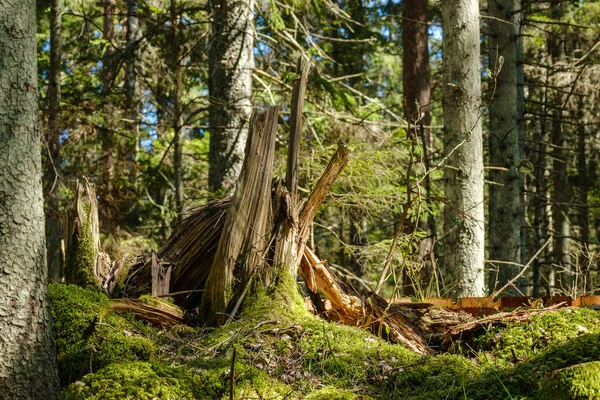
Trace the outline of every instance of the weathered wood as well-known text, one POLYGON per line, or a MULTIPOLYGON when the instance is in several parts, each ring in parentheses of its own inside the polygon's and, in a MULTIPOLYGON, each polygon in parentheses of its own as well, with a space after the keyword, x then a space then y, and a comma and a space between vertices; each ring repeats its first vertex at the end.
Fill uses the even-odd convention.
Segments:
POLYGON ((220 324, 224 321, 223 315, 232 297, 233 289, 232 285, 234 268, 238 265, 242 268, 238 278, 243 287, 251 276, 261 266, 270 231, 267 227, 271 211, 271 187, 275 148, 275 139, 279 106, 269 108, 262 114, 254 113, 251 119, 250 132, 247 142, 244 162, 241 174, 228 211, 214 261, 207 280, 205 298, 210 304, 211 311, 220 324))
POLYGON ((376 295, 363 299, 357 293, 353 293, 342 286, 337 278, 324 262, 319 259, 310 248, 306 247, 302 259, 302 273, 309 276, 305 279, 310 290, 315 291, 317 289, 325 295, 337 312, 342 322, 349 325, 360 326, 365 328, 380 336, 387 336, 392 342, 401 343, 411 350, 419 354, 430 354, 434 352, 428 345, 417 328, 408 324, 405 317, 401 314, 390 311, 390 305, 383 299, 376 295))
MULTIPOLYGON (((227 198, 222 200, 215 201, 190 211, 188 216, 181 223, 177 225, 173 233, 157 253, 159 258, 173 265, 170 289, 174 292, 186 292, 187 296, 181 296, 182 293, 178 293, 175 299, 178 304, 186 304, 197 305, 199 294, 198 289, 204 288, 215 254, 222 231, 225 218, 231 199, 227 198)), ((137 297, 151 292, 151 263, 147 258, 141 257, 130 269, 122 291, 124 297, 137 297)))
POLYGON ((285 268, 292 276, 296 276, 298 263, 297 259, 298 253, 297 247, 298 219, 299 202, 298 197, 298 176, 299 158, 302 124, 302 116, 306 87, 309 71, 309 65, 302 55, 298 61, 297 71, 299 75, 293 87, 290 121, 290 129, 288 145, 286 176, 286 191, 281 185, 276 188, 274 212, 276 216, 275 221, 275 248, 273 265, 277 268, 285 268))
POLYGON ((101 283, 109 276, 110 261, 106 261, 106 256, 100 254, 100 245, 98 211, 98 204, 94 185, 84 177, 82 181, 78 181, 76 190, 77 196, 73 209, 69 212, 67 228, 65 232, 66 255, 65 272, 66 282, 86 287, 100 287, 101 283))
POLYGON ((139 300, 125 299, 121 299, 117 300, 113 300, 107 310, 118 313, 133 312, 137 318, 144 320, 156 326, 167 327, 183 324, 183 314, 180 309, 163 301, 157 300, 151 304, 139 300))
POLYGON ((151 258, 151 262, 152 284, 151 290, 152 296, 161 297, 168 293, 170 289, 170 280, 172 268, 171 264, 163 265, 156 252, 152 250, 151 258))
POLYGON ((301 256, 304 252, 304 248, 309 235, 311 224, 326 196, 329 192, 331 187, 336 179, 346 166, 349 160, 349 152, 347 147, 342 144, 340 144, 330 161, 324 172, 319 179, 314 189, 305 203, 300 213, 298 220, 298 260, 301 260, 301 256))
POLYGON ((291 196, 292 204, 296 204, 297 200, 298 180, 298 173, 300 146, 303 118, 302 111, 303 113, 304 100, 310 67, 306 59, 301 55, 298 61, 297 72, 299 75, 293 87, 290 120, 290 132, 288 146, 286 177, 286 187, 291 196))

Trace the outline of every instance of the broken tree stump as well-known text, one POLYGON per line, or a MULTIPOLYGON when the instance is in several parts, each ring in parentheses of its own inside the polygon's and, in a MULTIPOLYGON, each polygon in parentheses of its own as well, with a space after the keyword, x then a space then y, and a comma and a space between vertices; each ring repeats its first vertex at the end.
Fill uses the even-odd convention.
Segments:
POLYGON ((102 287, 102 283, 108 278, 111 267, 110 257, 100 251, 100 240, 99 231, 98 208, 95 186, 84 177, 77 181, 75 204, 68 214, 66 228, 64 232, 66 258, 65 263, 65 282, 74 284, 84 287, 102 287))

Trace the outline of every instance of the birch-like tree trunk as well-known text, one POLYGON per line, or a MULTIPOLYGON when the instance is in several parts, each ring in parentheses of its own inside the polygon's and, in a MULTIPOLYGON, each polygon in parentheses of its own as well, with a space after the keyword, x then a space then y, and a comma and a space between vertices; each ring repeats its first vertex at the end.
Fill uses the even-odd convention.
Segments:
POLYGON ((59 282, 61 275, 61 242, 62 232, 59 215, 59 205, 57 185, 58 173, 60 166, 60 139, 61 109, 60 105, 61 97, 61 83, 60 79, 62 50, 61 30, 62 22, 62 0, 53 0, 51 5, 50 22, 50 63, 48 97, 49 102, 48 113, 48 128, 46 137, 47 149, 47 155, 45 169, 45 195, 47 207, 46 212, 46 242, 49 278, 53 282, 59 282))
POLYGON ((210 135, 209 162, 209 187, 211 191, 230 190, 238 178, 242 165, 246 140, 248 133, 248 125, 252 109, 251 99, 252 93, 252 73, 254 66, 253 48, 254 38, 253 16, 254 0, 210 0, 209 5, 212 17, 212 37, 209 50, 209 86, 210 102, 209 113, 210 135))
POLYGON ((5 0, 0 3, 0 263, 1 267, 0 280, 0 398, 13 400, 28 399, 56 399, 60 397, 55 349, 52 339, 51 320, 47 295, 47 273, 42 186, 40 134, 37 124, 38 116, 36 38, 36 3, 32 0, 5 0))
POLYGON ((444 212, 444 265, 445 271, 444 282, 454 295, 461 297, 483 295, 484 287, 484 187, 482 133, 480 113, 481 94, 480 57, 479 2, 475 0, 443 0, 442 5, 443 35, 443 53, 444 61, 443 74, 444 94, 443 98, 444 118, 444 152, 446 159, 444 189, 447 203, 444 212))
MULTIPOLYGON (((492 183, 489 187, 489 223, 488 227, 489 259, 515 263, 525 264, 525 235, 524 178, 521 172, 521 165, 524 158, 524 125, 523 121, 524 103, 523 82, 524 78, 523 65, 523 45, 520 31, 522 18, 521 9, 521 0, 492 0, 488 3, 490 16, 489 29, 489 64, 492 71, 500 71, 491 83, 490 92, 496 92, 489 106, 490 118, 489 149, 491 167, 489 177, 492 183)), ((500 263, 495 265, 498 270, 490 270, 489 281, 490 288, 503 286, 521 271, 518 265, 500 263)), ((518 294, 516 290, 510 289, 513 294, 518 294)))

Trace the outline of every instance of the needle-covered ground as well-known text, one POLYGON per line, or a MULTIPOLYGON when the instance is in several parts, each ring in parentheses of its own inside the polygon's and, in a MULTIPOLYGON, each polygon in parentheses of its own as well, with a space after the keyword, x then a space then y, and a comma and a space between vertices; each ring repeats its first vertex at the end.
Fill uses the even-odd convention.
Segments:
POLYGON ((232 371, 235 399, 568 399, 600 399, 600 313, 586 309, 566 309, 536 317, 529 323, 482 331, 467 342, 456 342, 448 353, 422 358, 401 346, 385 342, 360 329, 329 323, 306 312, 302 300, 295 294, 294 283, 283 279, 274 286, 247 300, 248 307, 229 325, 216 329, 193 328, 184 326, 158 330, 129 315, 118 315, 107 311, 110 300, 100 293, 74 286, 51 285, 50 293, 63 395, 66 400, 85 399, 162 399, 229 399, 232 371), (236 361, 232 369, 234 348, 236 361))

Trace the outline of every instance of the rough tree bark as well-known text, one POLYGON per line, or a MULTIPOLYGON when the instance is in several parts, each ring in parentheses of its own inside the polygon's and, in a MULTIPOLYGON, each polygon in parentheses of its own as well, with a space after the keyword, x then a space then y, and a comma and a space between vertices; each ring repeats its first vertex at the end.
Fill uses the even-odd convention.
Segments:
POLYGON ((32 0, 7 0, 0 3, 0 264, 2 268, 0 279, 0 397, 8 399, 58 399, 60 395, 55 350, 52 340, 51 322, 47 296, 47 272, 43 205, 40 136, 37 124, 38 114, 36 40, 36 3, 32 0))
MULTIPOLYGON (((554 273, 555 277, 553 291, 570 288, 571 279, 571 260, 569 211, 570 193, 567 171, 567 165, 569 158, 567 147, 567 136, 562 124, 563 114, 562 110, 564 97, 561 92, 555 91, 553 98, 553 103, 556 107, 552 112, 551 129, 553 177, 552 196, 552 227, 554 238, 553 244, 554 256, 554 261, 557 265, 557 269, 554 273)), ((551 34, 548 39, 548 47, 554 66, 565 62, 565 45, 561 35, 551 34)), ((560 20, 564 14, 564 5, 562 1, 553 1, 551 15, 554 20, 560 20)))
POLYGON ((61 30, 62 22, 62 0, 53 0, 51 5, 50 26, 50 63, 48 97, 49 102, 48 113, 48 128, 46 137, 47 151, 44 180, 45 184, 44 192, 47 206, 45 230, 49 278, 52 282, 59 283, 61 276, 61 241, 62 233, 59 215, 59 206, 57 186, 58 172, 60 168, 60 139, 61 109, 60 105, 61 97, 61 83, 60 79, 62 50, 61 30))
POLYGON ((253 18, 254 0, 210 0, 209 5, 212 17, 212 37, 209 50, 209 88, 210 100, 209 113, 210 135, 209 162, 209 187, 213 192, 231 189, 239 176, 244 156, 244 148, 248 132, 248 125, 252 107, 251 101, 252 91, 252 73, 254 65, 253 49, 254 37, 253 18))
MULTIPOLYGON (((409 124, 409 135, 420 136, 423 148, 424 167, 429 170, 429 155, 432 142, 430 128, 431 123, 430 108, 430 73, 428 43, 428 0, 405 0, 403 6, 403 27, 402 31, 403 53, 403 78, 405 117, 409 124)), ((427 236, 418 242, 417 259, 422 265, 420 273, 420 287, 426 288, 431 278, 433 266, 430 255, 433 251, 435 228, 433 216, 413 222, 413 229, 423 230, 427 236)), ((405 272, 403 278, 403 290, 406 295, 416 295, 416 289, 405 272)), ((425 186, 427 198, 431 197, 431 186, 430 177, 428 174, 425 179, 425 186)))
POLYGON ((452 285, 452 294, 459 297, 482 296, 484 288, 484 189, 482 133, 480 114, 480 59, 479 2, 475 0, 443 0, 442 5, 444 67, 443 65, 444 152, 446 158, 444 191, 447 203, 444 209, 444 225, 445 237, 443 242, 444 252, 445 284, 452 285))
POLYGON ((114 115, 115 109, 110 98, 112 92, 114 80, 113 61, 113 56, 114 52, 112 47, 115 39, 114 21, 116 10, 116 0, 103 0, 104 13, 103 18, 103 37, 108 43, 102 61, 102 93, 104 104, 104 121, 102 131, 103 169, 101 173, 103 185, 103 191, 100 198, 102 205, 101 210, 103 217, 103 225, 105 229, 112 231, 114 226, 112 221, 114 213, 116 197, 115 189, 117 153, 117 138, 115 134, 115 130, 114 115))
POLYGON ((177 215, 177 220, 181 221, 183 209, 184 197, 183 158, 183 148, 184 134, 181 102, 183 89, 183 69, 181 63, 181 29, 180 18, 177 6, 177 0, 171 0, 170 7, 172 30, 172 57, 174 80, 174 104, 172 126, 175 135, 173 144, 174 150, 174 163, 175 199, 177 215))
MULTIPOLYGON (((508 262, 525 264, 525 233, 524 178, 520 169, 524 156, 523 141, 524 137, 523 48, 521 32, 522 10, 521 0, 491 0, 489 4, 489 14, 491 18, 489 24, 489 65, 492 70, 501 68, 496 80, 489 84, 493 87, 489 90, 496 93, 489 106, 490 118, 489 149, 491 167, 488 178, 494 183, 489 186, 489 259, 508 262), (502 65, 500 56, 504 61, 502 65)), ((517 265, 505 264, 497 264, 498 271, 491 271, 489 275, 489 287, 501 287, 518 274, 521 268, 517 265)), ((519 292, 513 288, 508 291, 515 296, 519 292)))

